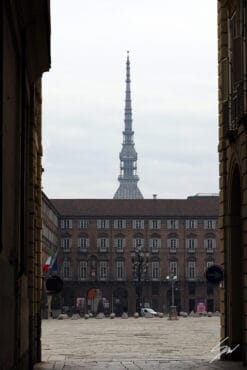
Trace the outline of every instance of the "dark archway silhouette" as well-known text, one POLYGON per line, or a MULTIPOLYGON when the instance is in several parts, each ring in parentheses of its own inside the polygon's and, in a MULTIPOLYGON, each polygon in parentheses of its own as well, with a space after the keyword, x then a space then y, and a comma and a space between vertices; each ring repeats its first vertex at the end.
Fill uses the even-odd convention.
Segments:
POLYGON ((229 198, 229 232, 228 249, 225 257, 227 260, 225 261, 229 271, 226 271, 226 300, 227 304, 226 323, 226 333, 229 338, 229 344, 232 348, 238 345, 240 346, 228 357, 234 360, 242 360, 242 347, 243 337, 242 333, 243 327, 243 276, 242 256, 243 252, 242 229, 241 209, 242 207, 242 193, 240 177, 240 172, 238 166, 235 166, 232 176, 229 198))

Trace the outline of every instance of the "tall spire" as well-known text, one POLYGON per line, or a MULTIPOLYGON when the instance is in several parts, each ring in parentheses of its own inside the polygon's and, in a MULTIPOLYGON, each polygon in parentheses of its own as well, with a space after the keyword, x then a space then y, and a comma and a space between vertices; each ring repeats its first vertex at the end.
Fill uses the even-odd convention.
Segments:
POLYGON ((132 131, 132 114, 131 99, 130 82, 131 84, 130 75, 130 66, 129 55, 129 51, 127 51, 126 73, 126 84, 125 103, 125 131, 132 131))
POLYGON ((124 123, 125 125, 123 133, 123 140, 122 149, 119 155, 120 161, 120 174, 118 178, 120 183, 119 187, 114 196, 114 199, 143 199, 143 196, 140 191, 137 185, 139 178, 137 174, 137 154, 134 147, 134 141, 133 139, 134 133, 132 130, 132 107, 131 107, 130 70, 129 51, 127 52, 126 73, 126 80, 125 103, 125 116, 124 123))

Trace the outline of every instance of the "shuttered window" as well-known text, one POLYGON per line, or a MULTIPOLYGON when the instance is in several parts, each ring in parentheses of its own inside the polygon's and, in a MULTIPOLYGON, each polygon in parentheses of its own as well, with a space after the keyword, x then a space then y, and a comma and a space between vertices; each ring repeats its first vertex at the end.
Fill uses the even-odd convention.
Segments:
POLYGON ((71 229, 72 227, 72 220, 70 219, 65 219, 61 220, 61 228, 64 229, 71 229))
POLYGON ((168 219, 167 222, 167 228, 170 229, 178 229, 179 225, 179 221, 175 219, 168 219))

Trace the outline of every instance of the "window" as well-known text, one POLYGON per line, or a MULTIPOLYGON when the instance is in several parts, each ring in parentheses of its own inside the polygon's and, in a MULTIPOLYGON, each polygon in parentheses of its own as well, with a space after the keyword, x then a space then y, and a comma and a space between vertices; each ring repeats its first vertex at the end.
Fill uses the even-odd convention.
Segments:
POLYGON ((124 261, 117 261, 116 264, 116 276, 117 280, 123 280, 124 278, 124 261))
POLYGON ((52 231, 47 228, 46 229, 48 230, 46 230, 48 234, 47 236, 46 234, 47 239, 52 243, 56 245, 57 245, 57 235, 55 235, 52 231))
POLYGON ((160 229, 161 225, 161 220, 149 220, 149 228, 152 229, 160 229))
POLYGON ((150 241, 150 248, 152 252, 159 252, 159 250, 161 246, 161 242, 160 238, 151 238, 150 241))
POLYGON ((69 237, 65 237, 61 239, 61 246, 64 250, 65 251, 70 251, 70 250, 72 246, 72 239, 69 237))
POLYGON ((61 220, 61 228, 64 229, 71 229, 72 227, 72 220, 70 219, 65 219, 61 220))
POLYGON ((177 247, 178 249, 179 240, 176 238, 169 238, 167 242, 168 242, 168 247, 170 250, 170 252, 176 252, 177 247))
POLYGON ((158 280, 160 277, 160 265, 159 261, 153 261, 151 267, 152 265, 152 280, 158 280))
POLYGON ((167 222, 167 228, 170 229, 178 229, 179 225, 179 221, 174 219, 168 219, 167 222))
POLYGON ((126 228, 126 220, 122 219, 116 219, 118 220, 114 220, 114 229, 122 229, 126 228))
POLYGON ((144 229, 144 220, 136 219, 138 220, 133 220, 133 228, 136 229, 144 229))
POLYGON ((89 224, 88 220, 86 219, 81 219, 79 223, 80 228, 83 229, 87 229, 89 224))
POLYGON ((144 239, 140 237, 136 237, 138 238, 134 238, 133 241, 133 247, 136 248, 140 247, 143 248, 144 246, 144 239))
POLYGON ((186 229, 196 229, 197 227, 197 220, 193 219, 189 219, 187 220, 186 221, 186 229))
POLYGON ((108 229, 109 227, 109 220, 107 219, 101 219, 97 220, 97 228, 100 229, 108 229))
POLYGON ((65 260, 63 263, 62 268, 62 275, 64 279, 70 279, 71 277, 71 266, 70 261, 65 260))
POLYGON ((216 246, 216 240, 213 238, 206 238, 208 239, 204 239, 204 247, 206 248, 207 252, 212 253, 214 249, 216 246))
POLYGON ((231 74, 233 85, 233 89, 236 89, 236 82, 240 81, 243 76, 243 70, 242 53, 243 53, 242 49, 242 45, 243 41, 241 36, 241 31, 244 32, 241 28, 241 12, 237 9, 232 16, 230 20, 230 39, 229 46, 231 53, 230 61, 231 63, 231 74))
POLYGON ((87 278, 87 261, 80 261, 79 266, 79 279, 82 280, 86 280, 87 278))
MULTIPOLYGON (((221 65, 222 76, 221 83, 221 89, 222 101, 227 101, 229 96, 229 61, 227 57, 223 59, 222 58, 221 65)), ((227 105, 227 110, 228 108, 228 103, 227 105)))
POLYGON ((169 266, 169 273, 173 274, 173 275, 178 277, 178 270, 177 261, 170 261, 169 266))
POLYGON ((204 220, 204 229, 215 229, 216 227, 216 220, 209 219, 211 220, 204 220))
POLYGON ((188 279, 194 279, 196 277, 195 262, 196 261, 189 261, 188 264, 188 279))
POLYGON ((241 26, 240 15, 239 11, 235 11, 232 16, 230 20, 230 27, 232 39, 235 39, 241 36, 241 26))
POLYGON ((97 241, 97 246, 101 252, 106 252, 109 246, 109 239, 105 237, 100 237, 102 238, 98 238, 97 241))
POLYGON ((108 271, 108 263, 105 261, 100 261, 99 270, 100 268, 99 275, 100 280, 105 280, 107 279, 108 271))
POLYGON ((51 231, 43 222, 42 229, 42 237, 44 237, 48 239, 49 241, 50 242, 56 245, 57 245, 57 236, 53 233, 55 232, 51 231))
POLYGON ((187 240, 186 238, 186 247, 189 253, 190 252, 195 252, 195 248, 197 248, 197 239, 192 238, 188 238, 187 240))
POLYGON ((89 246, 89 239, 86 237, 82 237, 78 239, 78 245, 81 251, 82 250, 87 250, 89 246))
POLYGON ((125 245, 125 239, 121 237, 117 238, 114 239, 114 244, 117 252, 123 252, 125 245))

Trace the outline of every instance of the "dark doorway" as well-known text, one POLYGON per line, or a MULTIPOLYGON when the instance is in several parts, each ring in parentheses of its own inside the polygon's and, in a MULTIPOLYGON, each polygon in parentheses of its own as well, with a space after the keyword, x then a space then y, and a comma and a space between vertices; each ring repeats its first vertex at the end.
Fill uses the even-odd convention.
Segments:
POLYGON ((76 305, 76 301, 74 291, 73 289, 69 287, 65 287, 62 292, 63 302, 62 301, 63 305, 62 308, 64 313, 67 313, 70 317, 74 311, 75 313, 76 305))
POLYGON ((119 289, 115 289, 113 293, 113 312, 115 312, 116 316, 120 316, 124 313, 122 312, 128 312, 128 291, 123 288, 117 288, 119 289))
POLYGON ((195 306, 195 299, 189 299, 189 312, 194 311, 194 313, 196 309, 195 306))
POLYGON ((207 304, 206 308, 207 312, 214 312, 214 300, 212 299, 207 299, 207 304))

